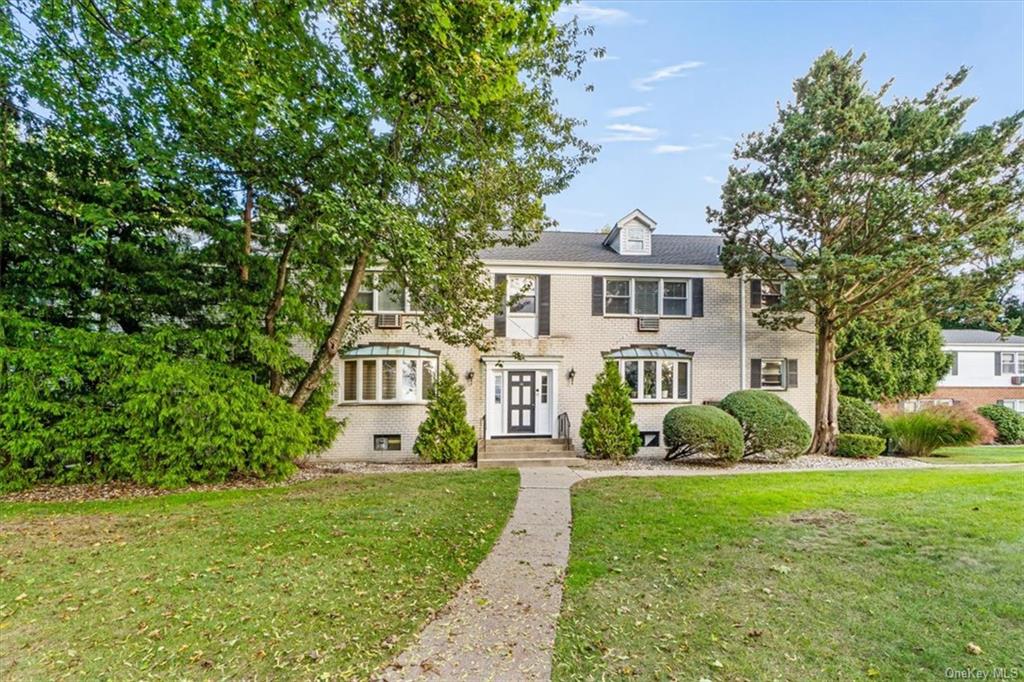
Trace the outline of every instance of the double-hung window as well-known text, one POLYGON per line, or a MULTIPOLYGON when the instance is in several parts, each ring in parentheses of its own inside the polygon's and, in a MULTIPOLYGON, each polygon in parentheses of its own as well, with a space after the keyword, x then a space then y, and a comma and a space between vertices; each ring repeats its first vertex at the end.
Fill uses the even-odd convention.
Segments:
POLYGON ((644 229, 640 228, 630 228, 625 231, 625 251, 632 253, 641 253, 645 251, 644 229))
POLYGON ((786 360, 775 358, 774 359, 761 359, 761 387, 769 389, 784 389, 786 386, 786 360))
POLYGON ((782 290, 782 285, 766 280, 761 282, 761 292, 762 304, 765 306, 773 306, 778 304, 781 298, 782 290))
POLYGON ((411 304, 408 292, 395 284, 381 282, 375 273, 368 273, 357 295, 356 304, 363 312, 376 313, 411 313, 416 311, 411 304))
POLYGON ((628 315, 650 317, 684 317, 690 315, 690 281, 683 279, 628 278, 616 278, 610 277, 604 279, 604 315, 628 315))
POLYGON ((413 347, 367 346, 358 348, 343 357, 339 393, 341 402, 365 402, 398 403, 418 402, 428 399, 433 388, 437 371, 438 357, 427 351, 413 347))
POLYGON ((1001 355, 1001 373, 1004 375, 1010 375, 1019 374, 1024 375, 1024 352, 1017 353, 1011 352, 1003 352, 1001 355))

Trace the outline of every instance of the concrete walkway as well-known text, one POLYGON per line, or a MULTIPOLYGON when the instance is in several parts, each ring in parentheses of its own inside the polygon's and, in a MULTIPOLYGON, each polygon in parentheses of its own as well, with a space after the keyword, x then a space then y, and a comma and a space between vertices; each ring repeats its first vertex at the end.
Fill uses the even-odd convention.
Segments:
MULTIPOLYGON (((568 560, 571 524, 570 487, 580 480, 616 476, 639 477, 664 476, 749 475, 821 471, 797 465, 758 471, 721 469, 713 473, 688 469, 618 469, 520 468, 520 492, 511 519, 491 551, 451 601, 420 634, 416 643, 393 661, 380 675, 380 680, 466 680, 517 681, 550 679, 556 624, 561 605, 564 573, 568 560)), ((905 468, 948 468, 952 465, 934 465, 914 461, 905 468)), ((850 469, 871 469, 870 463, 850 469)))
POLYGON ((384 670, 381 680, 550 680, 555 627, 562 601, 562 582, 568 559, 571 521, 570 487, 581 478, 569 468, 521 468, 520 492, 511 519, 491 551, 443 611, 420 634, 417 642, 384 670))

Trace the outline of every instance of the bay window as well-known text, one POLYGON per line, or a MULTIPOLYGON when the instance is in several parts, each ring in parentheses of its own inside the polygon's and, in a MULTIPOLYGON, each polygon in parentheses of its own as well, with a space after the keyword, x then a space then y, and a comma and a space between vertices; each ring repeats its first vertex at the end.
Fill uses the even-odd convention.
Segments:
POLYGON ((660 317, 685 317, 690 315, 689 280, 642 278, 604 278, 604 315, 626 315, 660 317))
POLYGON ((341 402, 418 402, 428 399, 436 379, 438 358, 431 351, 409 346, 382 346, 360 346, 342 358, 339 393, 341 402))
POLYGON ((690 400, 689 379, 690 359, 662 359, 652 358, 650 359, 619 359, 618 364, 623 381, 628 386, 631 399, 636 402, 653 401, 675 401, 684 402, 690 400))

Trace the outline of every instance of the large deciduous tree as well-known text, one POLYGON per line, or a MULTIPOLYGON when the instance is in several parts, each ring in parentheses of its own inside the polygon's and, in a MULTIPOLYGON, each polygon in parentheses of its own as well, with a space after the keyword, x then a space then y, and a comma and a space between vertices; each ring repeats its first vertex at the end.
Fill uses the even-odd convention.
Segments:
POLYGON ((862 79, 863 58, 827 52, 817 59, 807 74, 794 82, 794 101, 779 107, 777 121, 767 130, 747 135, 736 147, 733 156, 744 164, 732 166, 722 190, 722 208, 708 210, 709 220, 725 238, 722 260, 728 273, 778 282, 784 291, 778 304, 759 311, 758 322, 771 328, 797 328, 817 335, 817 384, 813 452, 833 454, 837 432, 836 351, 839 335, 858 319, 887 328, 912 323, 919 310, 934 314, 956 310, 975 318, 994 317, 993 293, 1023 267, 1015 248, 1022 236, 1021 210, 1024 203, 1024 148, 1021 113, 968 130, 964 123, 973 100, 955 94, 968 75, 965 68, 948 77, 921 98, 889 97, 889 83, 873 92, 862 79))

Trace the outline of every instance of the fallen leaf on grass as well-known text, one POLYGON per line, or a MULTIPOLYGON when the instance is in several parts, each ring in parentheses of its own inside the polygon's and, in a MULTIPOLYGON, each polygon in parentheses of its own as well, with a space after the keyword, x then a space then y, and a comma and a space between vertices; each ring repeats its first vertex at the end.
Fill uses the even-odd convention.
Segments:
POLYGON ((965 648, 968 653, 974 655, 979 655, 983 653, 981 647, 970 641, 965 648))

